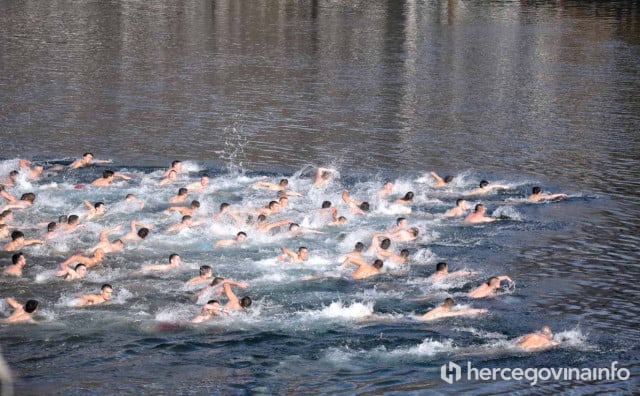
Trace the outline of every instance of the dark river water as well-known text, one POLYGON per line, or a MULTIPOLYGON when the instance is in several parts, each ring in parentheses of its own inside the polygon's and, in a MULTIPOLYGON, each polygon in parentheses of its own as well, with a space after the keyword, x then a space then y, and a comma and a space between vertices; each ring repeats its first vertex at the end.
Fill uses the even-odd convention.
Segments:
MULTIPOLYGON (((37 193, 33 207, 15 211, 11 224, 35 239, 61 214, 85 214, 84 199, 107 203, 106 216, 84 222, 83 230, 22 249, 28 261, 22 279, 0 277, 0 297, 40 300, 36 324, 0 324, 0 349, 12 373, 15 395, 158 394, 634 394, 639 382, 640 172, 640 5, 637 1, 523 2, 455 1, 16 1, 0 0, 0 179, 4 181, 22 157, 43 165, 65 164, 89 151, 114 163, 77 170, 47 171, 35 182, 21 172, 11 194, 37 193), (304 198, 290 198, 291 207, 269 219, 289 219, 324 233, 293 237, 253 234, 251 227, 210 221, 222 201, 243 208, 262 206, 274 198, 275 192, 250 188, 258 180, 277 181, 284 176, 304 198), (372 234, 390 228, 401 215, 421 230, 417 241, 392 244, 392 250, 409 249, 412 256, 404 266, 385 265, 384 274, 355 282, 339 259, 359 240, 370 246, 372 234), (247 282, 254 304, 249 311, 195 325, 188 322, 202 308, 189 299, 195 290, 184 285, 206 263, 219 275, 247 282), (441 366, 449 362, 481 368, 599 368, 616 363, 631 375, 627 380, 501 380, 462 380, 449 384, 441 378, 441 366), (54 277, 56 264, 96 243, 101 229, 122 224, 126 232, 132 219, 154 225, 150 237, 109 256, 82 281, 66 282, 54 277), (202 202, 196 216, 207 223, 169 236, 163 230, 181 218, 165 212, 167 198, 205 172, 212 176, 209 188, 189 196, 202 202), (468 198, 469 204, 482 203, 504 221, 472 227, 441 214, 484 179, 506 186, 485 196, 468 198), (414 319, 450 296, 462 305, 489 310, 488 314, 423 323, 414 319), (550 325, 561 345, 543 352, 526 352, 513 346, 512 340, 545 324, 550 325), (516 288, 494 298, 470 301, 465 294, 492 275, 510 275, 516 288), (103 306, 74 308, 75 294, 97 292, 103 282, 114 285, 114 299, 103 306), (447 261, 451 269, 472 268, 477 274, 438 284, 427 280, 438 261, 447 261), (329 199, 350 221, 342 226, 324 226, 311 214, 329 199), (395 181, 394 199, 411 190, 416 195, 410 208, 373 198, 387 178, 395 181), (163 262, 174 252, 182 255, 183 267, 164 274, 136 274, 142 265, 163 262), (365 216, 352 215, 339 197, 345 187, 355 197, 371 199, 373 212, 365 216), (309 262, 291 265, 275 260, 282 246, 294 248, 308 246, 309 262), (570 196, 558 202, 527 203, 524 199, 534 185, 570 196), (108 168, 133 177, 107 188, 85 187, 108 168), (157 186, 162 172, 175 158, 184 161, 186 171, 170 186, 157 186), (334 178, 323 188, 312 187, 309 176, 318 165, 335 169, 334 178), (250 236, 244 245, 213 250, 212 243, 244 229, 250 236), (428 172, 455 175, 454 181, 444 189, 433 188, 428 172), (134 193, 146 203, 140 211, 121 203, 126 193, 134 193)), ((0 251, 0 267, 10 264, 12 253, 0 251)), ((0 301, 0 317, 9 316, 11 307, 0 301)))

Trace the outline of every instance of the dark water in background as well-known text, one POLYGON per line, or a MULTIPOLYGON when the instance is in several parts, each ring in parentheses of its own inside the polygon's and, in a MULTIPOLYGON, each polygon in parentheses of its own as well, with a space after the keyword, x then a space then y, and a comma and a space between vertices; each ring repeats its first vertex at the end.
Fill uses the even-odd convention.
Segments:
MULTIPOLYGON (((140 309, 140 321, 132 320, 125 304, 95 309, 99 314, 70 313, 58 304, 47 312, 62 325, 49 324, 36 329, 0 328, 1 347, 17 376, 17 394, 156 393, 165 394, 243 393, 417 392, 465 393, 532 392, 528 384, 513 382, 443 384, 438 367, 449 360, 471 360, 485 366, 540 367, 547 365, 604 366, 617 359, 638 377, 638 249, 640 114, 640 7, 637 2, 337 2, 233 2, 0 1, 0 156, 63 160, 88 151, 141 174, 142 183, 126 187, 152 193, 148 173, 178 157, 223 176, 226 168, 290 175, 308 164, 337 167, 343 177, 326 191, 336 199, 343 186, 364 194, 373 191, 386 176, 396 178, 405 189, 420 190, 415 222, 436 233, 416 246, 419 259, 407 274, 360 286, 339 281, 308 285, 286 278, 269 283, 268 270, 234 272, 226 257, 213 257, 195 235, 186 235, 188 263, 213 261, 230 275, 258 283, 252 293, 266 298, 260 314, 224 325, 159 334, 147 330, 163 311, 173 320, 189 305, 167 308, 182 293, 161 293, 157 303, 126 281, 123 270, 112 272, 134 297, 122 298, 140 309), (436 262, 425 250, 441 259, 489 272, 507 273, 519 282, 516 293, 483 305, 495 312, 489 319, 448 321, 429 327, 407 320, 401 315, 425 310, 425 305, 412 299, 434 291, 421 284, 436 262), (538 182, 551 191, 567 191, 573 198, 561 204, 518 206, 519 222, 471 230, 418 215, 442 212, 451 201, 430 202, 432 191, 413 181, 429 170, 462 175, 455 191, 468 189, 482 178, 507 182, 516 192, 486 198, 492 211, 538 182), (531 355, 481 350, 483 345, 500 346, 491 333, 514 337, 537 327, 548 322, 555 330, 579 332, 577 346, 531 355), (372 310, 395 319, 333 321, 356 302, 376 302, 372 310), (325 317, 322 309, 342 297, 343 308, 325 317), (119 313, 128 320, 110 320, 119 313)), ((624 383, 554 383, 534 388, 538 393, 630 393, 638 379, 624 383)), ((165 256, 167 241, 159 237, 151 251, 129 252, 128 259, 149 262, 165 256)), ((259 262, 277 246, 265 243, 264 251, 230 253, 233 260, 259 262)), ((226 187, 228 196, 239 197, 247 181, 233 172, 226 187)), ((347 247, 310 240, 328 261, 347 247)), ((32 285, 2 283, 2 294, 33 295, 32 285)), ((367 230, 385 228, 397 215, 375 216, 367 230)), ((40 296, 56 302, 66 287, 57 283, 40 296)), ((62 210, 74 209, 63 193, 50 195, 62 210)), ((36 250, 36 269, 46 265, 52 252, 36 250)), ((78 176, 83 183, 98 175, 90 172, 78 176)), ((106 199, 100 193, 88 191, 90 200, 106 199)), ((167 222, 149 211, 144 219, 167 222)), ((53 209, 44 207, 37 214, 53 216, 53 209)), ((160 282, 151 280, 150 290, 158 290, 160 282)), ((56 181, 73 183, 74 174, 56 181)), ((355 223, 350 233, 363 238, 355 223)))

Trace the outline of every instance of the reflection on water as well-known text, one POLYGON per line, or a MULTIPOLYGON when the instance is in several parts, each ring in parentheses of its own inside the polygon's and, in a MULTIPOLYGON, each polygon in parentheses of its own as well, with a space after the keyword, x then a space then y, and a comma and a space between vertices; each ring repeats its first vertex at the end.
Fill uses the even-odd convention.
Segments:
MULTIPOLYGON (((125 394, 239 392, 249 389, 254 393, 417 392, 426 388, 475 393, 479 384, 462 384, 447 390, 438 377, 438 366, 457 356, 497 365, 583 364, 617 359, 635 370, 639 354, 633 341, 638 335, 638 247, 640 119, 639 8, 635 2, 549 2, 373 1, 138 2, 109 0, 97 2, 4 2, 0 4, 0 139, 2 158, 70 159, 88 150, 148 182, 122 188, 138 194, 155 193, 154 169, 176 159, 191 160, 192 177, 205 168, 215 176, 219 195, 203 198, 203 209, 212 210, 223 200, 258 203, 244 188, 261 175, 291 175, 310 165, 328 165, 341 171, 332 191, 336 201, 343 186, 368 195, 386 178, 396 179, 400 189, 416 191, 415 219, 426 231, 410 270, 363 287, 341 280, 301 283, 302 268, 281 274, 264 255, 276 246, 262 239, 259 250, 215 258, 196 232, 180 239, 160 238, 150 248, 111 262, 111 269, 93 276, 92 284, 118 276, 128 306, 116 305, 95 314, 68 311, 60 284, 43 288, 42 295, 54 304, 42 313, 51 322, 20 334, 1 328, 0 343, 17 373, 21 394, 81 394, 119 379, 110 392, 125 394), (124 268, 164 257, 169 249, 187 249, 191 263, 215 261, 226 274, 253 281, 263 311, 250 318, 208 328, 178 328, 157 334, 157 317, 180 319, 193 304, 184 300, 181 281, 159 278, 142 283, 126 278, 124 268), (450 293, 464 295, 465 284, 437 290, 423 283, 439 259, 481 270, 481 276, 506 272, 518 280, 516 292, 487 305, 494 315, 469 333, 452 330, 451 321, 425 328, 403 318, 450 293), (460 191, 474 187, 481 178, 511 185, 511 191, 488 198, 489 207, 518 219, 496 227, 460 228, 430 217, 445 210, 460 191), (488 333, 513 337, 543 322, 561 330, 577 329, 588 340, 578 347, 529 356, 484 350, 478 355, 463 348, 502 344, 488 333), (521 205, 512 201, 527 194, 533 184, 572 194, 568 203, 521 205), (431 170, 456 175, 453 195, 440 195, 414 180, 431 170), (355 315, 372 300, 375 321, 323 319, 324 310, 337 309, 340 315, 355 315), (59 369, 83 371, 75 384, 55 378, 59 369), (169 290, 155 301, 149 296, 163 285, 169 290)), ((73 210, 82 199, 117 201, 123 190, 104 195, 69 188, 75 176, 65 175, 58 182, 63 190, 38 191, 48 205, 38 213, 42 218, 73 210)), ((312 240, 325 254, 317 265, 329 270, 334 256, 349 249, 358 238, 370 238, 365 229, 354 229, 334 241, 312 240)), ((88 243, 93 233, 78 241, 66 241, 55 251, 36 251, 35 269, 55 265, 77 243, 88 243)), ((530 387, 507 382, 490 384, 488 393, 529 392, 530 387)), ((548 393, 588 389, 572 384, 548 384, 536 389, 548 393)), ((2 293, 28 294, 32 282, 2 284, 2 293)), ((608 384, 596 389, 597 393, 629 392, 628 384, 608 384)), ((400 214, 386 210, 373 223, 382 228, 400 214)), ((314 194, 303 205, 308 210, 325 196, 314 194)), ((165 218, 146 212, 147 220, 166 222, 165 218)), ((3 161, 0 174, 3 179, 12 167, 3 161)), ((125 214, 116 212, 112 221, 125 221, 125 214)), ((45 276, 40 285, 50 286, 53 281, 45 276)), ((82 177, 97 177, 97 168, 82 177)))

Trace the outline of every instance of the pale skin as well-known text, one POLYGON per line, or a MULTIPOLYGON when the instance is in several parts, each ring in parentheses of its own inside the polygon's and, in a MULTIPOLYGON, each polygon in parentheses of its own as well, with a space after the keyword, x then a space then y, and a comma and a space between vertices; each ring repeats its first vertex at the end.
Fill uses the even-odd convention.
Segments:
POLYGON ((511 282, 513 282, 511 278, 507 276, 499 276, 491 279, 488 283, 486 282, 476 288, 468 293, 468 297, 473 298, 482 298, 494 295, 496 290, 500 287, 500 282, 504 280, 511 282))
POLYGON ((297 252, 296 252, 285 247, 282 247, 281 250, 283 254, 277 257, 279 261, 287 261, 291 263, 298 262, 306 261, 308 258, 308 249, 304 248, 299 248, 297 252))
POLYGON ((528 201, 533 202, 537 202, 541 200, 551 200, 563 198, 567 198, 568 196, 569 195, 563 193, 553 194, 548 194, 540 192, 536 194, 532 194, 528 197, 528 201))
POLYGON ((173 183, 177 178, 177 172, 174 171, 176 170, 171 170, 167 175, 167 176, 161 179, 158 183, 159 186, 162 186, 173 183))
POLYGON ((102 262, 105 256, 105 251, 99 248, 94 251, 92 256, 88 257, 79 255, 73 255, 59 265, 62 271, 66 270, 71 263, 77 263, 84 264, 87 268, 91 268, 96 266, 102 262))
POLYGON ((107 177, 101 177, 95 180, 91 183, 91 185, 101 187, 105 187, 110 185, 116 178, 126 180, 131 180, 131 177, 118 173, 114 173, 114 174, 107 177))
POLYGON ((430 172, 430 176, 434 179, 434 187, 443 187, 447 185, 447 184, 443 178, 439 176, 436 172, 430 172))
POLYGON ((359 206, 363 203, 361 201, 349 196, 349 191, 345 189, 342 193, 342 199, 349 207, 352 212, 357 214, 361 214, 363 215, 367 213, 362 210, 361 210, 359 206))
POLYGON ((376 275, 380 273, 380 269, 377 268, 361 259, 353 257, 347 257, 341 265, 343 266, 348 265, 355 265, 358 267, 355 271, 351 273, 352 278, 357 279, 361 279, 376 275))
POLYGON ((491 183, 484 187, 479 187, 472 190, 468 193, 465 195, 485 195, 495 189, 507 189, 510 187, 506 185, 494 184, 491 184, 491 183))
POLYGON ((22 255, 21 255, 18 262, 7 267, 3 272, 4 275, 9 276, 21 277, 22 275, 22 271, 24 267, 26 264, 26 258, 22 255))
POLYGON ((276 221, 271 223, 267 223, 266 221, 259 223, 256 225, 255 230, 261 232, 265 233, 275 228, 291 224, 293 223, 293 221, 284 219, 286 220, 284 220, 276 221))
POLYGON ((163 264, 147 265, 142 267, 141 272, 166 272, 179 267, 181 264, 181 258, 176 255, 171 258, 168 264, 163 264))
POLYGON ((32 245, 36 244, 40 244, 44 243, 44 241, 40 239, 26 239, 23 237, 21 237, 17 239, 7 243, 3 246, 3 250, 6 251, 14 251, 22 248, 23 247, 32 245))
POLYGON ((465 218, 463 222, 470 223, 483 223, 492 222, 498 220, 498 219, 491 217, 486 216, 486 208, 482 205, 477 205, 473 213, 468 214, 465 218))
POLYGON ((240 234, 235 237, 236 238, 229 239, 225 239, 217 241, 214 245, 214 248, 218 248, 230 246, 241 242, 245 240, 247 236, 240 234))
POLYGON ((463 200, 458 203, 455 207, 448 210, 444 213, 445 218, 446 217, 458 217, 464 215, 468 209, 467 202, 463 200))
POLYGON ((99 205, 98 207, 94 207, 96 206, 90 202, 84 199, 83 203, 87 208, 86 220, 90 220, 96 218, 103 215, 106 211, 106 209, 105 205, 99 205))
POLYGON ((211 281, 212 277, 212 272, 213 271, 209 270, 208 271, 201 275, 196 276, 190 279, 186 282, 186 285, 196 285, 202 283, 211 281))
POLYGON ((114 232, 121 230, 122 226, 119 225, 115 227, 101 231, 99 237, 100 242, 90 249, 91 253, 101 248, 105 253, 113 253, 122 250, 124 247, 124 243, 121 241, 114 241, 113 243, 108 240, 108 235, 114 232))
POLYGON ((320 167, 319 169, 318 167, 314 180, 314 186, 319 187, 323 186, 328 182, 331 180, 331 176, 334 171, 334 170, 328 168, 324 168, 320 167))
POLYGON ((111 287, 102 288, 100 294, 79 294, 75 296, 79 299, 76 306, 94 305, 103 303, 111 299, 113 291, 111 287))
POLYGON ((63 271, 58 271, 55 276, 64 276, 66 281, 72 281, 78 279, 82 279, 86 277, 87 271, 87 266, 80 265, 75 268, 77 269, 73 269, 68 266, 65 267, 63 271))
POLYGON ((248 287, 248 284, 244 282, 238 282, 229 280, 225 280, 223 284, 223 290, 229 301, 225 304, 225 308, 236 310, 242 310, 243 308, 240 303, 240 301, 231 288, 231 286, 235 286, 239 287, 244 288, 248 287))
POLYGON ((99 163, 105 164, 106 163, 111 163, 111 160, 95 160, 92 154, 86 153, 88 154, 83 155, 80 159, 77 159, 70 164, 69 167, 71 169, 76 169, 88 166, 92 164, 99 163))
POLYGON ((202 176, 200 180, 200 181, 189 184, 185 187, 190 191, 195 192, 201 192, 208 186, 210 178, 206 176, 202 176))
POLYGON ((217 302, 213 303, 208 303, 204 305, 202 309, 200 314, 195 317, 191 320, 191 323, 201 323, 205 321, 209 320, 217 316, 228 315, 228 314, 221 305, 217 302))
POLYGON ((515 344, 517 347, 532 351, 540 350, 548 348, 559 345, 559 342, 553 340, 553 335, 550 328, 547 326, 543 326, 540 331, 524 335, 515 340, 515 344))
POLYGON ((468 315, 474 315, 488 312, 486 309, 477 309, 469 308, 453 310, 453 306, 449 306, 444 303, 416 318, 417 320, 424 321, 429 321, 443 318, 448 317, 468 315))
POLYGON ((0 323, 14 323, 29 322, 33 322, 33 316, 37 310, 31 313, 26 312, 22 304, 21 305, 18 301, 11 297, 8 297, 4 300, 14 309, 10 316, 4 319, 0 320, 0 323))
POLYGON ((476 272, 465 270, 461 270, 452 272, 448 272, 448 267, 445 267, 445 269, 436 272, 429 277, 429 280, 434 281, 439 281, 451 278, 472 275, 476 274, 476 272))
POLYGON ((119 239, 126 241, 139 241, 143 239, 138 235, 138 229, 141 228, 146 228, 152 231, 153 227, 152 225, 145 224, 139 221, 131 221, 130 226, 130 231, 119 239))

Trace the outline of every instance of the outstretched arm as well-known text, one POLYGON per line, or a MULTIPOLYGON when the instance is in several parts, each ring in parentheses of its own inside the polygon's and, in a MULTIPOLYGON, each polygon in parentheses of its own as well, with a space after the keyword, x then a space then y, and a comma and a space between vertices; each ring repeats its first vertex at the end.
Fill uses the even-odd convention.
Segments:
POLYGON ((5 300, 12 308, 17 309, 22 307, 22 306, 18 301, 11 297, 6 297, 5 300))
POLYGON ((118 231, 123 227, 120 225, 117 226, 112 228, 106 229, 101 231, 99 235, 99 240, 102 242, 109 242, 108 239, 108 235, 116 231, 118 231))

